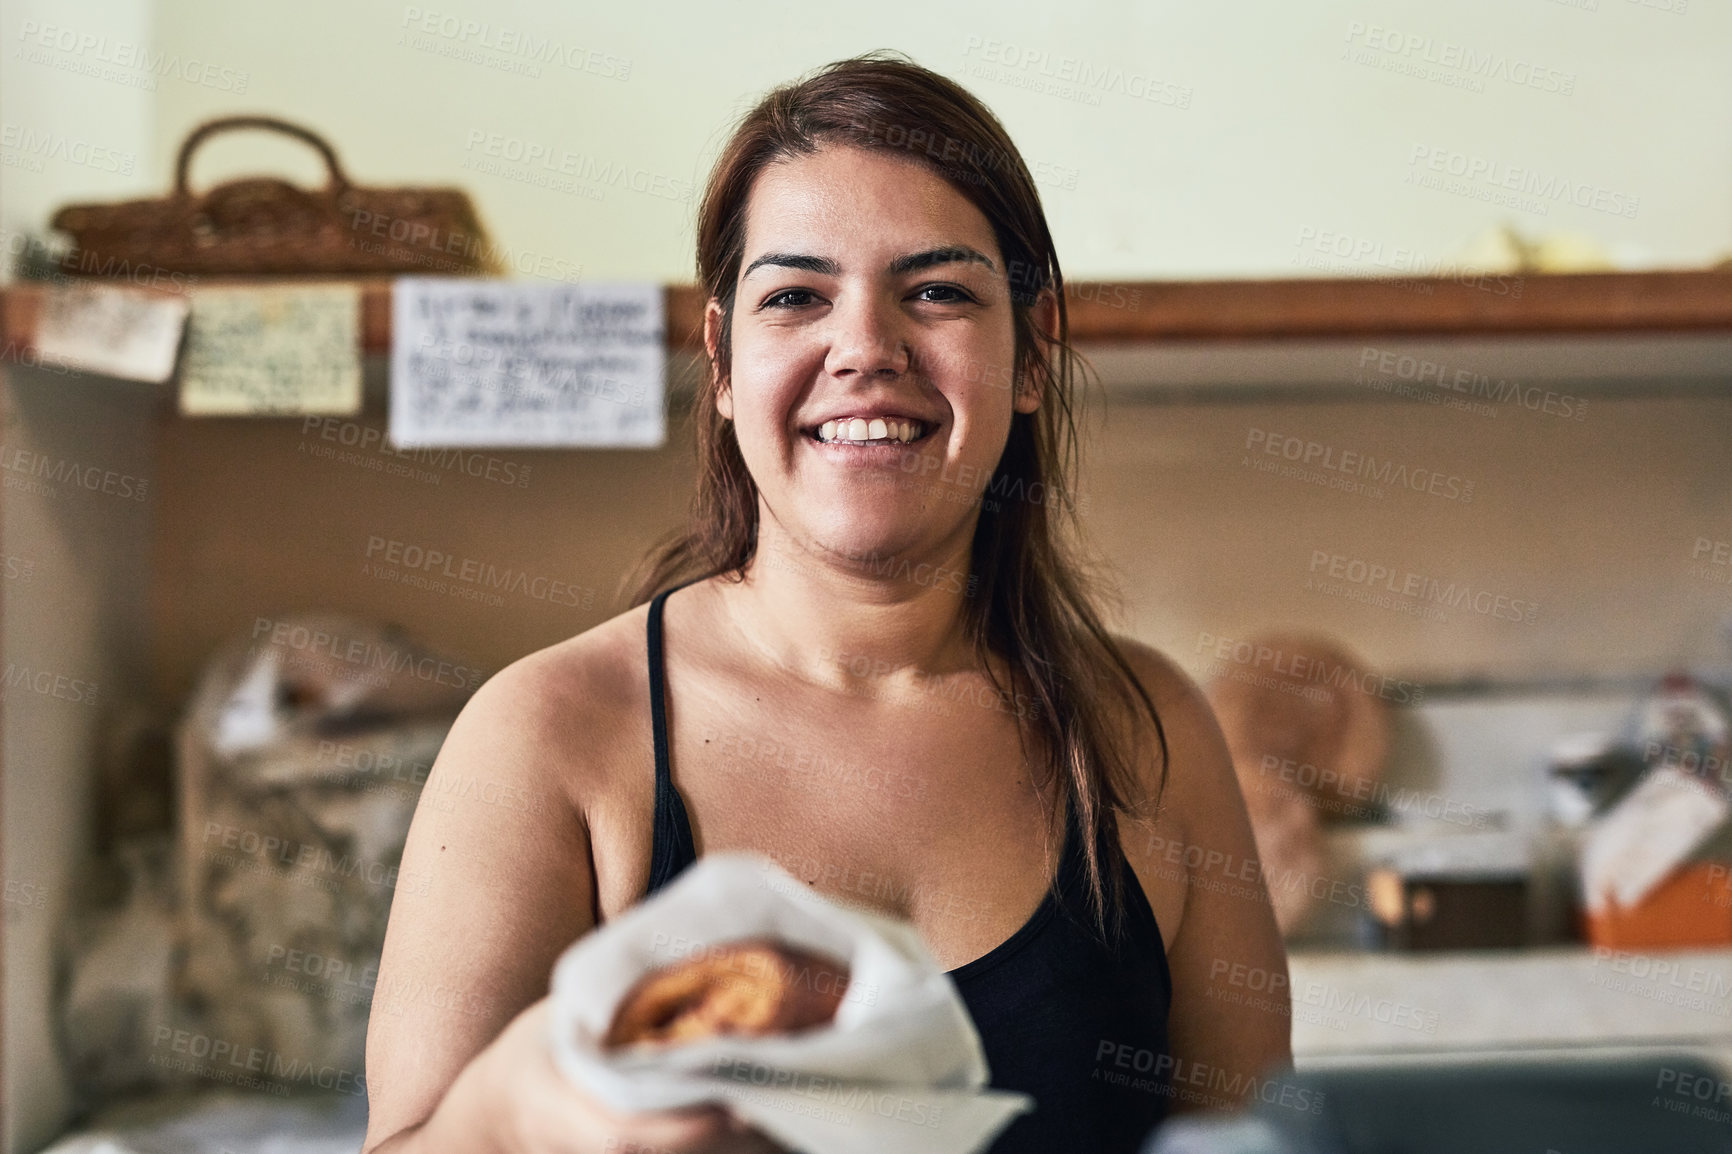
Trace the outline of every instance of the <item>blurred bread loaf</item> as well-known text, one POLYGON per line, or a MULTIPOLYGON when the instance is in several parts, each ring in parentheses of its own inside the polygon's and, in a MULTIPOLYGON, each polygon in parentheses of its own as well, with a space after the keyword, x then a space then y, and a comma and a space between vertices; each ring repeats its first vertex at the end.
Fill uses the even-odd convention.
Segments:
POLYGON ((1379 811, 1377 795, 1390 740, 1386 706, 1376 690, 1382 681, 1340 643, 1315 634, 1272 632, 1247 639, 1251 662, 1226 665, 1205 688, 1224 735, 1248 808, 1280 928, 1287 934, 1302 922, 1315 903, 1313 880, 1324 877, 1328 864, 1321 832, 1322 823, 1371 817, 1379 811))
POLYGON ((636 1044, 678 1044, 720 1035, 758 1036, 799 1032, 832 1021, 850 980, 846 965, 822 955, 764 939, 748 939, 713 948, 700 956, 654 970, 643 976, 622 998, 603 1045, 611 1049, 636 1044))

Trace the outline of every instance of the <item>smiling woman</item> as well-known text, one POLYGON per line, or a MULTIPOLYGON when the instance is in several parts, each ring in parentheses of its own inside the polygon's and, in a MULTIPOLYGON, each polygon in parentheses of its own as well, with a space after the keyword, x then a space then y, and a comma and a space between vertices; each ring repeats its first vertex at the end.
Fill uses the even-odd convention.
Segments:
POLYGON ((560 949, 669 881, 705 851, 751 850, 776 858, 823 892, 910 920, 956 985, 980 1035, 996 1086, 1032 1094, 1037 1107, 1001 1134, 991 1151, 1133 1151, 1171 1107, 1237 1104, 1288 1058, 1286 998, 1240 996, 1232 974, 1286 972, 1265 889, 1209 876, 1255 855, 1249 826, 1219 731, 1196 689, 1160 654, 1105 630, 1075 561, 1073 380, 1061 272, 1034 185, 1001 124, 960 86, 900 58, 877 55, 841 62, 769 95, 738 127, 708 183, 697 230, 710 374, 695 411, 700 476, 689 526, 655 554, 633 610, 513 664, 482 687, 451 731, 433 773, 488 772, 567 800, 543 813, 418 811, 403 862, 433 880, 392 910, 369 1039, 370 1150, 768 1149, 719 1110, 614 1118, 557 1077, 544 1045, 546 975, 560 949), (454 1017, 414 995, 433 981, 477 992, 476 1014, 454 1017), (796 756, 747 762, 740 750, 767 744, 796 756))

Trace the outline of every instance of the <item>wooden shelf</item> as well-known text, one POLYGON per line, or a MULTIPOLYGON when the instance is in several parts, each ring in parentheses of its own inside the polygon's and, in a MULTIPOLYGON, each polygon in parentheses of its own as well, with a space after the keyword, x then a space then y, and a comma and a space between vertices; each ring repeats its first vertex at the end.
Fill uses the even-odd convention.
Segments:
POLYGON ((1573 333, 1637 333, 1732 330, 1732 270, 1485 277, 1471 283, 1448 278, 1155 282, 1106 286, 1078 285, 1069 291, 1074 338, 1087 341, 1113 342, 1302 339, 1379 336, 1538 335, 1573 333), (1133 293, 1141 293, 1135 306, 1114 307, 1133 293))
MULTIPOLYGON (((1456 280, 1452 278, 1078 282, 1066 286, 1073 340, 1101 345, 1207 341, 1246 342, 1371 337, 1523 336, 1732 331, 1732 271, 1692 271, 1550 275, 1456 280)), ((18 282, 0 292, 0 335, 5 359, 16 360, 30 353, 45 285, 18 282)), ((667 287, 669 348, 676 351, 698 352, 703 300, 697 287, 682 285, 667 287)), ((390 346, 390 278, 363 279, 363 347, 376 354, 390 346)))

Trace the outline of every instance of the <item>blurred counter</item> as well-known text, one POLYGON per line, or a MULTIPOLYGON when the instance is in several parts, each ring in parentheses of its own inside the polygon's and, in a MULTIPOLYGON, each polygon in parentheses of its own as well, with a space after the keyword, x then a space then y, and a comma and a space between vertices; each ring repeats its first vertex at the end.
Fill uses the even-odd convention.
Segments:
POLYGON ((1514 951, 1415 955, 1295 950, 1290 957, 1295 1062, 1300 1069, 1404 1059, 1535 1056, 1590 1053, 1606 1056, 1664 1051, 1696 1053, 1723 1066, 1732 1066, 1732 950, 1636 953, 1575 946, 1514 951))

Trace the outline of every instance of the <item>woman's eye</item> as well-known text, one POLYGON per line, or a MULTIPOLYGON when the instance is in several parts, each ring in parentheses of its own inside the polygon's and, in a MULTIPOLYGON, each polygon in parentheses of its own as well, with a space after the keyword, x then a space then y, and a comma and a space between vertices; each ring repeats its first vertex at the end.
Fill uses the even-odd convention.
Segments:
POLYGON ((931 303, 965 303, 974 301, 973 296, 957 286, 939 284, 924 286, 915 292, 916 299, 931 303))
POLYGON ((816 298, 814 293, 807 289, 789 289, 776 293, 766 300, 761 307, 766 308, 800 308, 814 303, 816 298))

